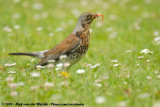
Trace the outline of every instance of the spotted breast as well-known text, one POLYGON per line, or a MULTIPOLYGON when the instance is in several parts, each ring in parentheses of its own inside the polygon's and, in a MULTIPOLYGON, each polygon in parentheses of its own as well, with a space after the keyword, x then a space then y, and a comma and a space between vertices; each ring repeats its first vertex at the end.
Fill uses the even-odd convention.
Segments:
POLYGON ((67 60, 72 64, 73 64, 81 59, 86 53, 89 47, 90 38, 90 34, 88 29, 86 29, 80 32, 78 32, 77 31, 76 36, 81 39, 81 42, 79 46, 75 49, 69 53, 67 53, 67 60))

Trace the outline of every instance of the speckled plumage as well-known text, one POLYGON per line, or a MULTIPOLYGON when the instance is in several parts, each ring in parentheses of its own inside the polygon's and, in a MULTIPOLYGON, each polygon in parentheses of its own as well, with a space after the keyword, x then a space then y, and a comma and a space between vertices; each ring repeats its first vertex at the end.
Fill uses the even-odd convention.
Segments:
POLYGON ((89 47, 90 37, 89 29, 86 29, 80 32, 77 32, 76 35, 77 36, 81 39, 81 44, 80 42, 79 47, 78 45, 76 49, 75 49, 71 52, 66 54, 67 56, 67 62, 68 60, 71 64, 76 62, 82 58, 86 53, 89 47))
POLYGON ((66 38, 61 42, 51 49, 43 51, 36 52, 22 53, 9 53, 12 55, 26 55, 36 57, 42 60, 36 65, 41 65, 43 66, 47 64, 49 60, 55 60, 55 63, 59 63, 60 61, 60 57, 61 55, 65 55, 68 57, 65 60, 65 62, 69 62, 72 65, 79 61, 86 53, 89 47, 90 39, 90 31, 89 33, 90 26, 93 20, 98 17, 103 15, 101 14, 85 13, 80 16, 76 25, 72 33, 66 38))

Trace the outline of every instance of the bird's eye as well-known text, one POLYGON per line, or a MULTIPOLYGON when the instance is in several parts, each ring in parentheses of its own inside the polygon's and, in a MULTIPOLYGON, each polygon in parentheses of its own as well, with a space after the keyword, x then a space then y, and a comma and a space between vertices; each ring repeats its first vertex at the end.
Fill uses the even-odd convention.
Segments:
POLYGON ((91 17, 89 16, 91 15, 87 15, 87 18, 91 17))

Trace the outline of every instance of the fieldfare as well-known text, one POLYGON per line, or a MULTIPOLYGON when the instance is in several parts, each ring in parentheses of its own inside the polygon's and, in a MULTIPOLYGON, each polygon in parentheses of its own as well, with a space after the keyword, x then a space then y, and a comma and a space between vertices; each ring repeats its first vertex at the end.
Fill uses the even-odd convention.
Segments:
POLYGON ((8 53, 11 55, 25 55, 35 57, 41 59, 41 61, 36 65, 40 65, 43 66, 47 65, 50 60, 54 60, 56 64, 57 63, 60 63, 60 56, 65 55, 68 57, 65 60, 65 62, 71 63, 69 64, 72 65, 78 62, 86 53, 88 49, 90 41, 90 26, 93 20, 98 17, 101 16, 102 16, 102 22, 103 20, 103 14, 98 14, 90 13, 86 12, 88 13, 83 13, 79 18, 77 23, 72 33, 66 38, 61 42, 51 49, 42 51, 34 52, 15 53, 8 53))

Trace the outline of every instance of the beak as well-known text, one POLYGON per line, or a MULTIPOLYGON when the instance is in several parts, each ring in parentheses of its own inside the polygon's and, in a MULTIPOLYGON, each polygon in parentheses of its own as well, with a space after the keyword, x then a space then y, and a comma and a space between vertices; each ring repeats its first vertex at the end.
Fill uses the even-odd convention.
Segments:
POLYGON ((99 14, 93 14, 92 17, 93 19, 98 17, 101 16, 103 17, 103 14, 97 13, 99 14))
POLYGON ((102 16, 102 23, 103 21, 103 14, 97 13, 99 14, 93 14, 92 17, 94 19, 100 17, 98 16, 102 16))

